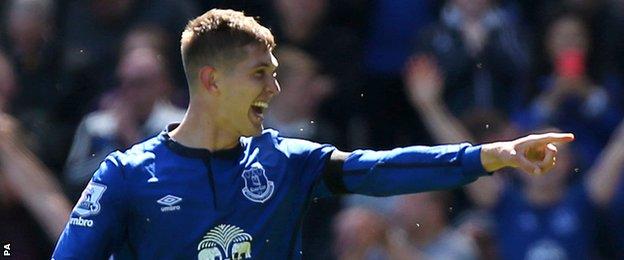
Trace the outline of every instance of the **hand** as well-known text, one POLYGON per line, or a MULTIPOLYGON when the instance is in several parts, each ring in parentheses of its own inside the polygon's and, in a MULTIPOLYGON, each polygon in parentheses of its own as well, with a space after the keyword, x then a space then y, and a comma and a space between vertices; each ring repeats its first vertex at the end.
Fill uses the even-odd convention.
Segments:
POLYGON ((518 168, 529 174, 542 174, 548 172, 555 166, 557 150, 556 143, 566 143, 574 140, 574 135, 570 133, 549 133, 545 134, 535 134, 520 138, 512 141, 483 144, 481 152, 481 161, 484 167, 489 173, 505 167, 511 167, 518 168))
POLYGON ((423 104, 427 102, 435 102, 440 100, 443 90, 443 78, 433 57, 429 55, 421 55, 419 56, 410 58, 407 64, 404 79, 409 95, 410 100, 413 105, 423 104))

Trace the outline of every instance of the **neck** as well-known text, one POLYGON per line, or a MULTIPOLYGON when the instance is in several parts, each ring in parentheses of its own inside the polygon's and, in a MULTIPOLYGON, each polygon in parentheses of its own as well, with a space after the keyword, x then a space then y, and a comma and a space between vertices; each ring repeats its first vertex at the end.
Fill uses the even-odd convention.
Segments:
POLYGON ((206 112, 198 112, 201 111, 208 111, 197 107, 191 103, 184 118, 178 127, 171 132, 170 136, 179 143, 185 146, 193 148, 201 148, 213 151, 223 150, 233 148, 239 144, 240 135, 223 129, 218 127, 213 117, 206 116, 206 112))

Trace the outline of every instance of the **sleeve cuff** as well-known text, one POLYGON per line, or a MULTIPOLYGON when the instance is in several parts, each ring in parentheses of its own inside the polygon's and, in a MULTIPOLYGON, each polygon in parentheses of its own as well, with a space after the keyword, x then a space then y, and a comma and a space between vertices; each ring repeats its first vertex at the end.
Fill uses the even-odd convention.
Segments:
POLYGON ((473 178, 476 179, 482 176, 490 175, 490 173, 485 170, 481 162, 481 145, 476 146, 471 146, 466 148, 464 152, 463 159, 464 175, 469 178, 473 178))

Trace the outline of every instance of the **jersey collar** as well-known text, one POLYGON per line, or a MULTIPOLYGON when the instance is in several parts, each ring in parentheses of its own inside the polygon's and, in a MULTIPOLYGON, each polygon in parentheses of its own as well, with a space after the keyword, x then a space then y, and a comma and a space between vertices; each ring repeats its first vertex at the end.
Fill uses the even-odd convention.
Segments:
POLYGON ((243 147, 240 141, 238 145, 233 148, 212 152, 207 149, 199 148, 194 148, 182 145, 170 137, 169 133, 177 127, 179 126, 179 123, 172 123, 167 126, 161 133, 159 137, 165 144, 165 145, 175 153, 185 157, 202 158, 212 157, 216 157, 224 159, 237 159, 243 152, 243 147))

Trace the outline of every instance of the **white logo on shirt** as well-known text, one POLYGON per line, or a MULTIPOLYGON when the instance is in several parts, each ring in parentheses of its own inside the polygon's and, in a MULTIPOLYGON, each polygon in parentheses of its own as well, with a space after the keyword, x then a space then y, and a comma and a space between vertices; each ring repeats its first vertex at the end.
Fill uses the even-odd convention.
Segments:
POLYGON ((100 184, 94 182, 90 182, 83 192, 79 201, 73 210, 73 212, 77 213, 80 217, 86 217, 98 214, 101 208, 99 201, 108 186, 100 184))
POLYGON ((263 203, 269 199, 273 193, 274 189, 274 183, 267 178, 263 166, 258 162, 254 162, 256 163, 251 164, 251 168, 243 171, 242 176, 245 182, 245 186, 242 190, 243 195, 251 201, 256 202, 263 203))
POLYGON ((251 259, 251 242, 253 239, 251 235, 244 232, 244 230, 235 226, 222 224, 208 231, 201 242, 199 243, 197 248, 198 252, 198 259, 201 260, 228 259, 251 259))
POLYGON ((172 195, 167 195, 156 202, 162 205, 164 205, 167 207, 161 207, 161 211, 163 212, 170 211, 180 210, 180 205, 175 205, 182 201, 182 198, 177 197, 172 195))
POLYGON ((92 227, 94 223, 93 220, 86 219, 80 218, 82 217, 75 218, 71 217, 73 218, 70 218, 69 224, 74 225, 85 227, 92 227))

